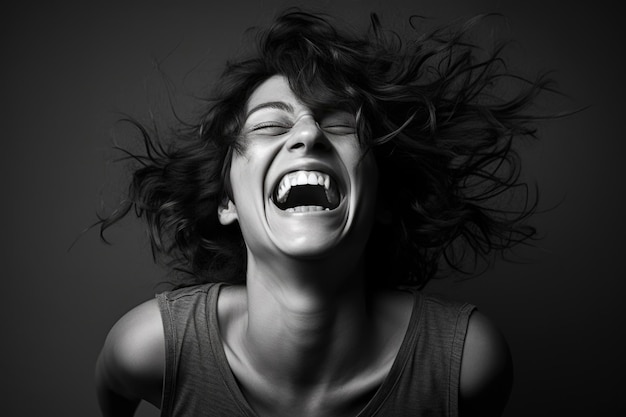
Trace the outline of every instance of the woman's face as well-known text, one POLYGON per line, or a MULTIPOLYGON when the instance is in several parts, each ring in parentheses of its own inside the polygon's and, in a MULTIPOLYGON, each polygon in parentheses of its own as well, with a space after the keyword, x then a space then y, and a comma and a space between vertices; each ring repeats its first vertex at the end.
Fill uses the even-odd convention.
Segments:
POLYGON ((373 219, 377 185, 377 169, 373 156, 369 153, 364 156, 364 151, 356 135, 355 115, 345 111, 330 108, 324 113, 314 112, 297 99, 284 76, 273 76, 258 87, 248 100, 244 125, 241 134, 242 150, 233 154, 230 173, 233 201, 221 207, 219 213, 220 220, 225 225, 237 219, 248 249, 254 254, 267 255, 278 251, 293 257, 304 258, 317 258, 345 245, 363 248, 367 240, 373 219))

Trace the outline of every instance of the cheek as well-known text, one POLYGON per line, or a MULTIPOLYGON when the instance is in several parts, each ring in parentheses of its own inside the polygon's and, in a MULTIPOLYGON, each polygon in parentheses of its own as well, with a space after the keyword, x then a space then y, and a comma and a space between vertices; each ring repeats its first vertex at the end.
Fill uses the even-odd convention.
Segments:
POLYGON ((232 155, 230 169, 230 177, 232 182, 233 188, 244 186, 253 178, 252 175, 258 174, 258 167, 262 158, 258 155, 259 153, 252 144, 244 142, 242 148, 232 155))
POLYGON ((253 180, 252 182, 253 175, 250 162, 245 156, 238 155, 232 158, 229 175, 231 195, 238 212, 245 210, 245 207, 251 204, 251 198, 253 194, 253 180))
POLYGON ((230 172, 229 176, 231 185, 231 192, 239 217, 240 225, 247 222, 258 222, 263 208, 263 196, 265 172, 265 158, 255 156, 251 158, 251 154, 245 152, 234 156, 231 162, 230 172))

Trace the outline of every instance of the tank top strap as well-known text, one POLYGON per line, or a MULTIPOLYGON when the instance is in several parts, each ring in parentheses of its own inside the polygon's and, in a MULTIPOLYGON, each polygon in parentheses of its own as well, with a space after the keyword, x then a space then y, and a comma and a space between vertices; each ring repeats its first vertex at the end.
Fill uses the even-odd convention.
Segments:
MULTIPOLYGON (((208 284, 159 294, 157 298, 163 321, 166 346, 166 361, 161 416, 191 417, 204 415, 254 417, 254 413, 243 396, 227 361, 221 337, 217 312, 217 302, 222 284, 208 284)), ((475 307, 469 304, 453 302, 430 296, 425 296, 414 290, 414 304, 406 333, 390 372, 370 402, 360 413, 358 417, 381 416, 432 415, 454 417, 458 416, 458 398, 462 353, 470 315, 475 307)))
POLYGON ((217 301, 222 284, 206 284, 163 293, 157 295, 165 332, 166 358, 161 417, 194 417, 206 415, 217 416, 254 416, 240 406, 240 401, 233 394, 234 377, 227 378, 229 370, 221 341, 217 316, 217 301))
POLYGON ((404 341, 388 378, 384 399, 374 413, 361 416, 403 416, 407 415, 424 416, 429 415, 438 416, 457 417, 461 359, 469 318, 475 306, 465 303, 460 303, 431 296, 426 296, 415 290, 416 299, 412 318, 404 341))

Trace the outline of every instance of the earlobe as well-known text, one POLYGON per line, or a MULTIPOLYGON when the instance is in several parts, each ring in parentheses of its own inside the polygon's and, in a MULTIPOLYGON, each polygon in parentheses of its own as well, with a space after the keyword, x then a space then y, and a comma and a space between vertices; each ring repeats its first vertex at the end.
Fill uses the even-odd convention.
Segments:
POLYGON ((218 208, 218 219, 222 225, 228 225, 234 223, 238 219, 237 210, 235 205, 230 199, 226 199, 220 204, 218 208))

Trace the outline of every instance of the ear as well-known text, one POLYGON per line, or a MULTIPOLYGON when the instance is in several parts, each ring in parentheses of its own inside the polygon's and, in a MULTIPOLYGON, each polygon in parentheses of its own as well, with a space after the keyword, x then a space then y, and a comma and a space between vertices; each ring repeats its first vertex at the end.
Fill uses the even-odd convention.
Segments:
POLYGON ((238 220, 237 210, 235 204, 229 199, 225 199, 220 204, 218 208, 218 219, 222 225, 228 225, 238 220))

